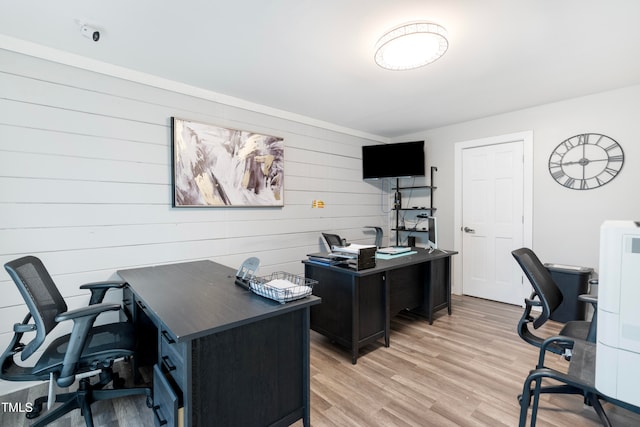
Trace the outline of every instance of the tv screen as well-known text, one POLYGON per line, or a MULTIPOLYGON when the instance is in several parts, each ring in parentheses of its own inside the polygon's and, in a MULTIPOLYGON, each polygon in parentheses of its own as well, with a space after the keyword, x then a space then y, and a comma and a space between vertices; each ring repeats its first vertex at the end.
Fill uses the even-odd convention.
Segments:
POLYGON ((364 146, 362 148, 363 179, 368 179, 421 176, 425 176, 425 166, 424 141, 409 142, 364 146))

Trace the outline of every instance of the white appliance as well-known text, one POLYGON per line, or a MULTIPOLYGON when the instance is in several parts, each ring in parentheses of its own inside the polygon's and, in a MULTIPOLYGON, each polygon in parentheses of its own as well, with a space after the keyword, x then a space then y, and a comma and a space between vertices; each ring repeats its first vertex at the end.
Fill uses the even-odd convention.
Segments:
POLYGON ((600 249, 598 299, 596 370, 595 383, 597 390, 605 395, 640 407, 640 221, 604 221, 600 231, 600 249))

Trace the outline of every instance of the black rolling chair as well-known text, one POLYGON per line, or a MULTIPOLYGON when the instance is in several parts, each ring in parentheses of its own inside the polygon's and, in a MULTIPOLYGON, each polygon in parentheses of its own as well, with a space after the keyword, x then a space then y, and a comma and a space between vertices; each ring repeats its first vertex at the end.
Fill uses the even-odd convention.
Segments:
MULTIPOLYGON (((525 299, 525 309, 518 325, 518 334, 525 341, 539 348, 541 347, 546 338, 534 334, 530 328, 537 329, 547 321, 555 309, 562 303, 563 295, 547 269, 530 248, 522 248, 511 252, 534 288, 530 298, 525 299), (540 307, 541 311, 535 316, 532 311, 532 307, 540 307)), ((594 307, 594 316, 591 321, 576 320, 567 322, 558 335, 572 338, 595 342, 597 322, 596 318, 597 308, 597 297, 590 295, 582 295, 578 298, 582 301, 591 303, 594 307)), ((555 343, 544 347, 549 351, 568 356, 569 344, 561 343, 555 343)))
POLYGON ((322 233, 322 235, 328 245, 330 252, 334 245, 335 246, 344 246, 345 242, 339 235, 335 234, 326 233, 322 233))
POLYGON ((518 334, 525 341, 541 349, 536 369, 531 371, 525 382, 522 395, 518 396, 521 407, 520 427, 524 427, 531 398, 534 397, 531 426, 535 426, 536 416, 540 393, 573 394, 583 394, 586 403, 592 405, 605 425, 606 415, 599 402, 599 397, 593 388, 575 381, 554 370, 549 369, 544 366, 544 356, 547 351, 564 356, 567 360, 571 360, 572 350, 576 342, 595 343, 597 323, 597 297, 590 295, 581 295, 578 299, 592 304, 594 308, 594 313, 591 321, 576 320, 565 323, 557 336, 541 337, 533 333, 530 326, 537 330, 548 320, 555 309, 562 303, 563 295, 548 270, 530 248, 522 248, 511 252, 513 256, 520 266, 532 285, 533 291, 530 297, 525 300, 525 309, 518 325, 518 334), (541 382, 544 377, 555 379, 565 384, 542 387, 541 382), (532 311, 532 307, 540 307, 540 311, 535 317, 532 311))
MULTIPOLYGON (((99 370, 99 380, 92 385, 89 377, 80 378, 77 391, 56 395, 56 401, 63 404, 40 417, 33 426, 45 425, 76 409, 81 409, 87 426, 93 426, 91 402, 141 394, 147 395, 147 405, 151 407, 151 390, 147 388, 122 388, 123 382, 112 369, 114 361, 121 358, 128 358, 134 355, 135 338, 133 325, 127 322, 120 322, 96 326, 92 325, 100 313, 120 310, 120 305, 100 302, 109 288, 122 288, 125 284, 121 282, 100 282, 83 285, 81 289, 90 289, 92 294, 89 306, 69 311, 65 302, 41 261, 32 255, 6 263, 5 268, 17 286, 26 303, 29 312, 22 322, 14 325, 14 337, 0 359, 0 378, 11 381, 29 381, 54 379, 59 387, 68 387, 74 383, 77 375, 99 370), (24 366, 15 361, 18 357, 23 361, 29 358, 41 347, 47 336, 57 324, 67 320, 73 320, 73 327, 71 333, 55 339, 46 347, 34 366, 24 366), (21 342, 27 333, 36 333, 26 345, 21 342), (114 389, 103 389, 112 381, 114 389)), ((27 418, 39 417, 43 404, 48 400, 46 395, 35 400, 32 412, 27 413, 27 418)))

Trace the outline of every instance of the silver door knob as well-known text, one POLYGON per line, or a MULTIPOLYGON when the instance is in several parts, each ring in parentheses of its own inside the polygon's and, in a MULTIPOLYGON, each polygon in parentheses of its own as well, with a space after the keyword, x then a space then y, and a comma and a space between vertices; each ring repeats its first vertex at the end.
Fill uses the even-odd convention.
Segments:
POLYGON ((469 233, 475 233, 475 230, 468 227, 464 227, 464 232, 469 233))

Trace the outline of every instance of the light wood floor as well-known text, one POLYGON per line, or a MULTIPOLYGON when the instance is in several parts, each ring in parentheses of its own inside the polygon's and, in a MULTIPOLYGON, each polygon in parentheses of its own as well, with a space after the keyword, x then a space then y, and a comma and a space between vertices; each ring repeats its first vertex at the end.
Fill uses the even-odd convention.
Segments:
MULTIPOLYGON (((445 310, 438 313, 433 325, 408 313, 398 316, 392 321, 391 347, 375 344, 363 349, 356 365, 351 365, 348 351, 334 345, 321 335, 311 332, 311 423, 313 427, 334 426, 416 426, 420 427, 469 426, 517 426, 519 412, 517 396, 521 391, 523 380, 537 360, 537 350, 520 339, 515 331, 521 308, 474 298, 454 296, 453 314, 448 317, 445 310)), ((572 427, 601 425, 592 409, 584 406, 580 396, 543 395, 537 426, 572 427)), ((141 396, 94 404, 93 409, 96 426, 153 426, 153 415, 141 396)), ((615 427, 640 425, 640 416, 607 404, 605 409, 615 427)), ((43 386, 0 397, 3 402, 26 402, 46 391, 43 386)), ((0 413, 0 426, 28 426, 22 414, 0 413)), ((72 427, 84 425, 78 410, 54 425, 72 427)), ((563 370, 568 363, 558 357, 551 356, 550 365, 563 370)), ((559 331, 559 325, 549 322, 540 333, 550 334, 559 331)), ((294 427, 303 426, 299 421, 294 427)))

